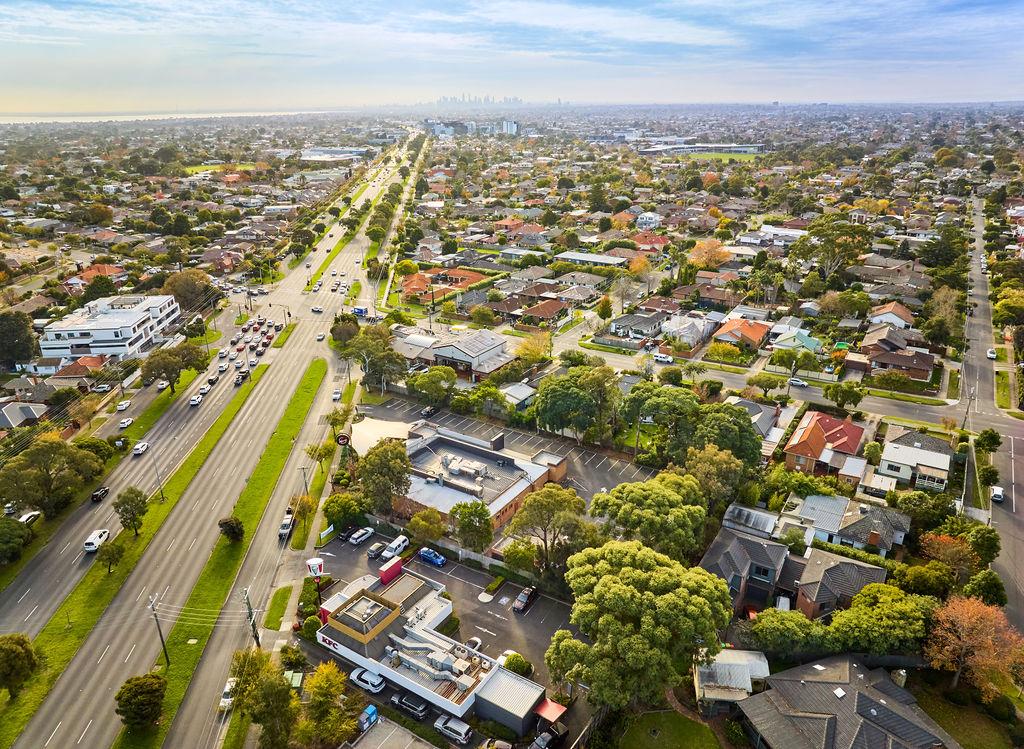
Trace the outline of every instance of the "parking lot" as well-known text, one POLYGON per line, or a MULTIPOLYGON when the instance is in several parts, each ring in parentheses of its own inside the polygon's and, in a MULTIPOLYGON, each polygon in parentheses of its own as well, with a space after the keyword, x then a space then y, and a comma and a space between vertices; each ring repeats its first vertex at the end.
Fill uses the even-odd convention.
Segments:
POLYGON ((368 730, 357 739, 359 749, 433 749, 433 745, 419 738, 415 734, 383 717, 368 730))
MULTIPOLYGON (((464 434, 486 439, 504 432, 506 448, 529 456, 544 449, 568 457, 567 482, 589 501, 593 494, 625 482, 642 481, 654 475, 652 470, 578 446, 569 440, 548 437, 506 426, 500 427, 469 417, 459 415, 440 409, 429 421, 464 434)), ((374 418, 410 422, 419 419, 423 404, 393 396, 381 405, 360 405, 358 410, 374 418)))

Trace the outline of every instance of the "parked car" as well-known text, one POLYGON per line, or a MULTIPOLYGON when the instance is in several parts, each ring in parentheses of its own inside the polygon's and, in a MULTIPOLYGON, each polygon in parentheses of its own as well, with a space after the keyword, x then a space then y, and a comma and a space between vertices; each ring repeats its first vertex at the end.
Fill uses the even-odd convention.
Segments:
POLYGON ((131 405, 133 401, 125 399, 119 402, 116 407, 116 411, 124 411, 128 409, 131 405))
POLYGON ((376 559, 382 554, 386 547, 386 544, 382 542, 376 542, 369 547, 366 552, 369 559, 376 559))
POLYGON ((379 693, 385 689, 386 683, 384 679, 378 674, 373 673, 364 668, 354 668, 349 676, 349 680, 358 687, 373 694, 379 693))
POLYGON ((108 496, 110 491, 109 487, 105 486, 101 486, 96 489, 91 493, 90 498, 92 502, 98 502, 108 496))
POLYGON ((444 736, 461 745, 465 745, 469 743, 473 735, 472 729, 468 724, 461 720, 452 716, 446 715, 441 715, 434 723, 434 728, 444 736))
POLYGON ((18 518, 18 522, 30 527, 36 523, 42 516, 42 511, 34 510, 36 511, 31 511, 24 514, 18 518))
POLYGON ((170 383, 165 380, 159 380, 156 384, 156 390, 161 391, 169 387, 170 383))
POLYGON ((502 653, 496 660, 499 665, 504 667, 509 657, 513 655, 522 655, 517 651, 510 649, 505 649, 502 653))
POLYGON ((554 723, 548 727, 545 731, 538 735, 530 745, 530 749, 550 749, 563 741, 568 732, 567 727, 560 723, 554 723))
POLYGON ((96 552, 102 544, 108 540, 110 534, 108 529, 100 529, 92 532, 86 540, 83 546, 84 551, 88 553, 96 552))
POLYGON ((996 350, 993 348, 989 348, 986 353, 987 358, 991 360, 996 360, 997 356, 996 350))
POLYGON ((150 446, 148 442, 143 441, 138 443, 133 449, 133 455, 140 456, 148 450, 150 446))
POLYGON ((482 644, 482 640, 478 637, 472 637, 464 643, 466 647, 472 650, 480 651, 482 644))
POLYGON ((14 502, 9 502, 4 505, 4 509, 3 511, 5 516, 11 516, 15 514, 17 510, 17 508, 14 502))
POLYGON ((400 554, 408 548, 410 541, 405 535, 400 535, 390 542, 381 554, 380 557, 383 561, 387 561, 400 554))
POLYGON ((527 587, 522 590, 513 603, 513 611, 517 613, 525 613, 534 602, 538 596, 537 590, 531 587, 527 587))
POLYGON ((131 425, 134 421, 132 417, 127 417, 119 421, 118 425, 120 429, 125 429, 131 425))
POLYGON ((418 696, 408 692, 400 692, 393 695, 390 701, 393 706, 418 720, 423 720, 427 715, 429 711, 428 703, 418 696))
POLYGON ((218 710, 221 712, 225 712, 231 710, 233 703, 233 690, 237 682, 236 678, 229 678, 224 687, 219 703, 218 710))
POLYGON ((372 527, 364 527, 349 536, 348 541, 352 545, 357 546, 363 543, 373 536, 375 531, 372 527))
POLYGON ((419 550, 418 555, 421 560, 436 567, 443 567, 446 563, 446 558, 441 554, 435 550, 428 547, 424 547, 419 550))
POLYGON ((788 379, 788 383, 793 386, 800 387, 807 387, 808 383, 804 380, 796 377, 791 377, 788 379))
POLYGON ((95 386, 93 390, 98 393, 110 392, 113 387, 109 384, 101 384, 96 386, 95 386))
POLYGON ((432 416, 437 413, 437 408, 432 406, 427 406, 420 411, 419 414, 421 418, 428 418, 432 416))

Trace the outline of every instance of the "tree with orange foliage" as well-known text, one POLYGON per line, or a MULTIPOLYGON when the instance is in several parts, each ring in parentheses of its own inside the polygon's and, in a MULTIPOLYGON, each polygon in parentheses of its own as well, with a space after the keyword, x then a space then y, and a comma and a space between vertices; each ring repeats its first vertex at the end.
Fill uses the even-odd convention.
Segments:
POLYGON ((710 171, 705 173, 701 177, 704 189, 708 189, 712 186, 720 182, 719 174, 710 171))
POLYGON ((920 540, 921 549, 928 558, 937 560, 946 564, 956 572, 960 584, 980 566, 980 559, 966 540, 948 535, 933 533, 927 533, 922 536, 920 540))
POLYGON ((716 269, 720 266, 728 259, 728 255, 722 248, 722 242, 716 239, 700 240, 694 246, 690 253, 690 262, 697 267, 707 269, 716 269))
POLYGON ((1000 674, 1008 676, 1014 667, 1024 663, 1024 638, 1009 623, 1003 610, 997 606, 988 605, 975 598, 953 597, 935 612, 930 636, 924 647, 924 654, 933 668, 953 671, 952 688, 956 688, 961 677, 980 690, 984 699, 989 701, 1000 692, 991 683, 992 676, 1000 674))

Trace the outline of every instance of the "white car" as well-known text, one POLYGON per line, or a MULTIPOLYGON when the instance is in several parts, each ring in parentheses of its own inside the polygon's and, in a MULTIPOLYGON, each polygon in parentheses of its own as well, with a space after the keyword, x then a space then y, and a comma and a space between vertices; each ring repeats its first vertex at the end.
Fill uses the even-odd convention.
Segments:
POLYGON ((352 535, 349 539, 349 543, 354 546, 359 546, 373 536, 375 531, 372 527, 365 527, 352 534, 352 535))
POLYGON ((129 427, 133 422, 132 418, 128 417, 121 420, 118 425, 120 429, 125 429, 129 427))
POLYGON ((228 349, 221 349, 218 353, 218 358, 224 359, 225 357, 226 359, 229 354, 229 353, 228 349))
POLYGON ((324 340, 325 338, 325 333, 322 332, 317 334, 316 339, 319 342, 324 340))
POLYGON ((200 393, 191 397, 189 401, 189 406, 197 406, 201 404, 203 400, 203 397, 200 393))
POLYGON ((98 385, 94 388, 94 392, 108 392, 112 389, 111 385, 107 384, 98 385))
POLYGON ((205 395, 209 393, 211 389, 210 385, 206 384, 201 386, 198 391, 200 395, 205 395))
POLYGON ((992 502, 1001 503, 1003 502, 1005 497, 1003 488, 998 486, 991 486, 990 489, 990 498, 992 502))
POLYGON ((512 655, 518 655, 518 651, 509 649, 504 651, 497 659, 497 663, 501 666, 505 666, 508 658, 512 655))
POLYGON ((373 673, 363 668, 355 668, 350 673, 349 680, 354 684, 362 689, 374 694, 380 693, 386 686, 385 680, 378 674, 373 673))
POLYGON ((324 308, 317 306, 315 306, 310 309, 314 313, 319 314, 324 312, 324 308))
POLYGON ((336 276, 338 275, 338 271, 332 269, 331 274, 331 276, 336 276))
POLYGON ((136 443, 136 445, 133 449, 133 455, 138 456, 142 455, 148 450, 150 446, 148 442, 143 442, 136 443))
POLYGON ((229 356, 229 360, 233 361, 237 359, 238 355, 238 352, 234 350, 230 352, 229 356))
POLYGON ((788 384, 798 387, 807 387, 808 383, 804 380, 796 377, 792 377, 788 379, 788 384))
POLYGON ((339 389, 335 389, 332 394, 332 401, 340 401, 342 396, 342 391, 339 389))
POLYGON ((258 365, 258 361, 256 358, 252 358, 249 360, 249 364, 250 368, 255 369, 258 365))
POLYGON ((987 358, 991 360, 996 360, 997 356, 996 350, 993 348, 989 348, 986 353, 987 358))
POLYGON ((237 682, 236 678, 229 678, 226 683, 220 700, 218 710, 221 712, 225 712, 231 710, 233 703, 233 690, 237 682))
POLYGON ((223 362, 218 365, 218 372, 222 373, 228 370, 229 366, 227 362, 223 362))
POLYGON ((109 537, 109 530, 105 529, 100 529, 92 532, 88 537, 83 546, 84 551, 88 553, 96 552, 99 548, 109 537))
POLYGON ((243 367, 245 363, 244 359, 236 359, 234 363, 236 370, 240 370, 243 367))
POLYGON ((116 409, 118 411, 124 411, 128 409, 131 405, 131 400, 122 400, 117 404, 116 409))
POLYGON ((170 387, 172 385, 166 380, 158 380, 156 384, 156 389, 158 393, 170 387))

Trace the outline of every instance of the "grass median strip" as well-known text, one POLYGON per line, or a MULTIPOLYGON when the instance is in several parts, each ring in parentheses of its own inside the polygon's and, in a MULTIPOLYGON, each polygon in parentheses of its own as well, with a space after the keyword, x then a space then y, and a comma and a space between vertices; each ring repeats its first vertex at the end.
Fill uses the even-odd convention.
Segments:
MULTIPOLYGON (((318 506, 323 494, 331 464, 337 451, 336 445, 331 457, 326 463, 326 470, 317 464, 309 489, 309 494, 316 501, 318 506)), ((314 517, 310 517, 298 523, 298 527, 292 535, 290 541, 290 548, 294 550, 303 550, 307 543, 309 534, 313 526, 314 517)))
POLYGON ((284 327, 284 328, 271 345, 274 348, 282 348, 296 327, 297 323, 290 323, 284 327))
POLYGON ((869 387, 866 391, 868 395, 899 401, 922 405, 935 406, 946 406, 947 404, 945 400, 909 394, 886 390, 881 390, 869 387))
POLYGON ((293 586, 287 585, 277 590, 273 595, 266 611, 264 618, 264 627, 273 630, 279 630, 285 614, 288 602, 292 592, 293 586))
POLYGON ((997 407, 1004 409, 1011 409, 1010 388, 1010 376, 1008 371, 995 371, 995 399, 997 407))
MULTIPOLYGON (((327 372, 327 361, 317 358, 309 364, 237 501, 231 513, 241 519, 246 532, 245 540, 233 544, 223 537, 219 538, 185 605, 184 610, 219 610, 224 606, 257 527, 327 372)), ((120 749, 162 746, 214 628, 214 623, 199 625, 179 620, 166 636, 166 646, 171 655, 171 668, 164 671, 168 682, 160 724, 152 730, 122 731, 113 746, 120 749)))
POLYGON ((261 365, 233 397, 224 410, 185 460, 164 485, 165 502, 152 501, 138 538, 129 533, 117 536, 126 549, 122 560, 109 575, 103 565, 94 564, 58 608, 34 641, 35 649, 44 656, 44 662, 13 703, 6 694, 0 704, 0 747, 10 747, 42 704, 54 684, 75 655, 142 556, 164 521, 173 509, 213 450, 266 370, 266 365, 261 365))

